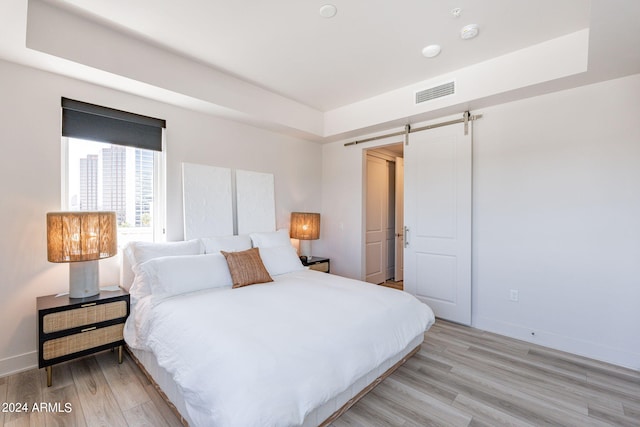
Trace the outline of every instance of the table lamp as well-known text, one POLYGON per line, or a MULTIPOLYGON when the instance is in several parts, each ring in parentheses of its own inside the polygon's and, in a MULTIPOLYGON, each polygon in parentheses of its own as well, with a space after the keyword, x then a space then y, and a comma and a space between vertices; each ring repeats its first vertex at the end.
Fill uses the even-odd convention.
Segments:
POLYGON ((82 211, 80 212, 57 212, 47 213, 47 245, 48 261, 56 263, 69 262, 69 298, 83 298, 100 294, 99 281, 99 269, 98 260, 117 255, 117 225, 115 212, 95 211, 82 211))
POLYGON ((320 213, 296 212, 292 212, 291 216, 290 233, 290 237, 296 239, 300 239, 300 253, 301 257, 308 259, 312 257, 311 252, 311 240, 319 239, 320 231, 320 213))

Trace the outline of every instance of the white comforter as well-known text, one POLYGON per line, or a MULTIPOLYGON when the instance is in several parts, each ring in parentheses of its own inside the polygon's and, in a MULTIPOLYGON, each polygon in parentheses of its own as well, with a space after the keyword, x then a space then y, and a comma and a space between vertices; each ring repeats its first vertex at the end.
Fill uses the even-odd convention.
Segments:
POLYGON ((421 334, 435 321, 430 308, 407 293, 315 271, 304 270, 275 277, 273 283, 261 284, 235 289, 217 289, 176 296, 154 304, 147 304, 148 311, 139 322, 145 325, 145 336, 138 336, 138 343, 154 352, 160 366, 169 372, 181 389, 192 421, 197 426, 281 426, 300 425, 308 413, 346 389, 350 384, 388 358, 404 349, 412 339, 421 334))

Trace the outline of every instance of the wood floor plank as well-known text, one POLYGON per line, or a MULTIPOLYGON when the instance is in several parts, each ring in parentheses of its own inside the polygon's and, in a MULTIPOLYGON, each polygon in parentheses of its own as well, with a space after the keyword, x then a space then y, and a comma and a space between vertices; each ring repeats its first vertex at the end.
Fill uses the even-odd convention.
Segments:
MULTIPOLYGON (((144 386, 146 392, 150 399, 155 405, 157 409, 161 414, 167 424, 171 427, 182 427, 183 424, 181 422, 176 416, 172 409, 170 408, 151 383, 144 386)), ((131 362, 133 366, 137 367, 131 362)))
POLYGON ((374 417, 368 418, 368 410, 366 404, 360 401, 349 410, 331 424, 331 427, 368 427, 372 426, 372 419, 376 419, 374 417))
MULTIPOLYGON (((142 384, 138 381, 138 377, 134 374, 130 363, 125 363, 119 364, 115 355, 110 352, 103 352, 95 355, 95 357, 111 389, 120 408, 123 412, 134 407, 136 407, 150 400, 142 384)), ((129 358, 126 354, 124 357, 129 358)))
POLYGON ((640 418, 635 418, 624 415, 624 411, 619 411, 611 410, 611 408, 601 406, 595 403, 589 403, 589 416, 595 419, 618 426, 629 427, 636 427, 640 425, 640 418))
POLYGON ((39 425, 35 423, 35 420, 32 424, 30 413, 29 415, 18 418, 16 418, 10 421, 8 420, 4 423, 4 427, 30 427, 37 426, 39 425))
POLYGON ((375 425, 376 423, 381 427, 401 427, 406 424, 407 420, 404 416, 398 414, 389 407, 389 405, 381 404, 372 399, 365 401, 361 401, 356 404, 359 405, 359 413, 361 418, 361 422, 366 425, 375 425))
POLYGON ((441 353, 452 347, 456 347, 463 351, 468 349, 470 347, 468 345, 458 342, 453 342, 447 339, 446 335, 438 334, 430 334, 428 341, 426 338, 421 346, 421 350, 431 354, 436 353, 441 353))
POLYGON ((75 360, 71 365, 71 370, 78 393, 80 401, 87 424, 93 426, 126 426, 127 424, 105 377, 101 370, 99 365, 94 357, 87 357, 75 360))
POLYGON ((44 414, 46 427, 83 427, 87 426, 81 404, 74 383, 64 386, 60 386, 48 388, 43 391, 43 402, 56 405, 52 411, 46 411, 44 414))
POLYGON ((521 355, 507 354, 498 350, 490 349, 473 346, 469 348, 469 352, 480 359, 490 360, 497 364, 502 364, 509 368, 520 369, 525 369, 538 375, 547 375, 570 379, 583 382, 586 382, 586 371, 578 368, 569 369, 550 364, 545 364, 537 360, 532 360, 525 355, 521 355))
POLYGON ((442 387, 438 384, 430 382, 425 382, 413 376, 408 372, 406 367, 402 366, 394 374, 394 378, 406 385, 422 391, 435 399, 437 399, 443 403, 449 405, 454 401, 458 394, 457 392, 442 387))
POLYGON ((640 386, 640 378, 638 379, 632 378, 614 373, 610 374, 606 372, 596 371, 598 372, 587 372, 587 382, 590 384, 596 384, 602 387, 625 395, 631 399, 638 396, 635 394, 640 386))
POLYGON ((452 426, 467 427, 473 417, 463 414, 436 398, 431 396, 420 389, 416 388, 394 378, 387 378, 388 381, 385 381, 375 389, 373 395, 381 397, 380 401, 385 401, 390 403, 393 408, 395 408, 404 414, 405 418, 420 423, 425 423, 436 424, 454 427, 452 426), (429 408, 429 411, 424 411, 424 408, 429 408))
POLYGON ((169 427, 163 416, 152 401, 150 400, 124 411, 124 415, 129 427, 169 427))
POLYGON ((12 375, 7 378, 7 391, 6 402, 23 404, 26 410, 19 412, 9 412, 5 414, 5 425, 13 424, 18 425, 26 421, 33 425, 45 425, 44 415, 40 412, 32 412, 33 404, 38 404, 43 401, 41 388, 38 371, 34 369, 12 375))
POLYGON ((588 370, 592 375, 599 372, 609 377, 628 378, 634 380, 636 384, 640 383, 640 371, 631 370, 631 369, 599 361, 582 356, 543 347, 539 346, 535 346, 528 352, 532 355, 538 355, 545 360, 545 363, 553 364, 556 359, 564 360, 575 365, 579 365, 588 370))
POLYGON ((500 410, 467 396, 460 393, 453 403, 453 407, 473 416, 470 426, 486 426, 525 427, 534 427, 534 424, 525 421, 512 416, 500 410))
POLYGON ((629 407, 631 406, 624 404, 623 405, 623 411, 624 415, 633 419, 640 420, 640 408, 629 407))
POLYGON ((468 347, 473 346, 485 349, 495 349, 502 353, 520 355, 525 355, 530 349, 529 344, 516 340, 507 340, 502 336, 488 332, 466 329, 452 323, 439 321, 433 326, 435 335, 439 335, 443 334, 449 343, 457 342, 468 347))

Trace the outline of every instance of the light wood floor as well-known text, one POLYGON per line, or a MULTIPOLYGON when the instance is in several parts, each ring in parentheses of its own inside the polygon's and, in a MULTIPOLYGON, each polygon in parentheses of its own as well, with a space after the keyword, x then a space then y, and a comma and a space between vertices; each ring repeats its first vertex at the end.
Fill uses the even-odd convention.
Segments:
MULTIPOLYGON (((625 369, 438 320, 425 335, 425 341, 418 353, 335 422, 332 426, 501 426, 550 425, 573 426, 607 425, 612 426, 640 426, 640 372, 625 369)), ((72 410, 68 413, 34 412, 22 413, 0 413, 0 424, 7 426, 180 426, 179 422, 127 354, 124 364, 118 366, 115 353, 105 352, 54 367, 54 385, 47 389, 44 370, 32 370, 0 379, 0 402, 27 402, 30 408, 34 403, 51 402, 70 403, 72 410)))
POLYGON ((379 285, 389 287, 396 289, 401 290, 403 290, 403 281, 398 281, 388 280, 384 282, 379 285))

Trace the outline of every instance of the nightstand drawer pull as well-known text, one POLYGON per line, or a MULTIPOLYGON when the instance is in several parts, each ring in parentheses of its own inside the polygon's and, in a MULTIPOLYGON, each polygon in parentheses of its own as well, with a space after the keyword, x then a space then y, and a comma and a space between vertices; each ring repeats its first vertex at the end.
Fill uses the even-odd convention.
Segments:
POLYGON ((93 330, 97 329, 96 328, 95 325, 94 327, 86 328, 87 329, 83 329, 80 331, 84 333, 85 332, 87 332, 93 330))
POLYGON ((86 307, 78 308, 71 310, 62 311, 46 314, 43 318, 43 333, 50 333, 93 324, 109 320, 117 319, 126 317, 127 313, 127 301, 116 301, 103 304, 97 304, 93 303, 86 307))
POLYGON ((82 308, 93 306, 97 305, 96 304, 94 301, 93 303, 89 303, 81 305, 82 308))

